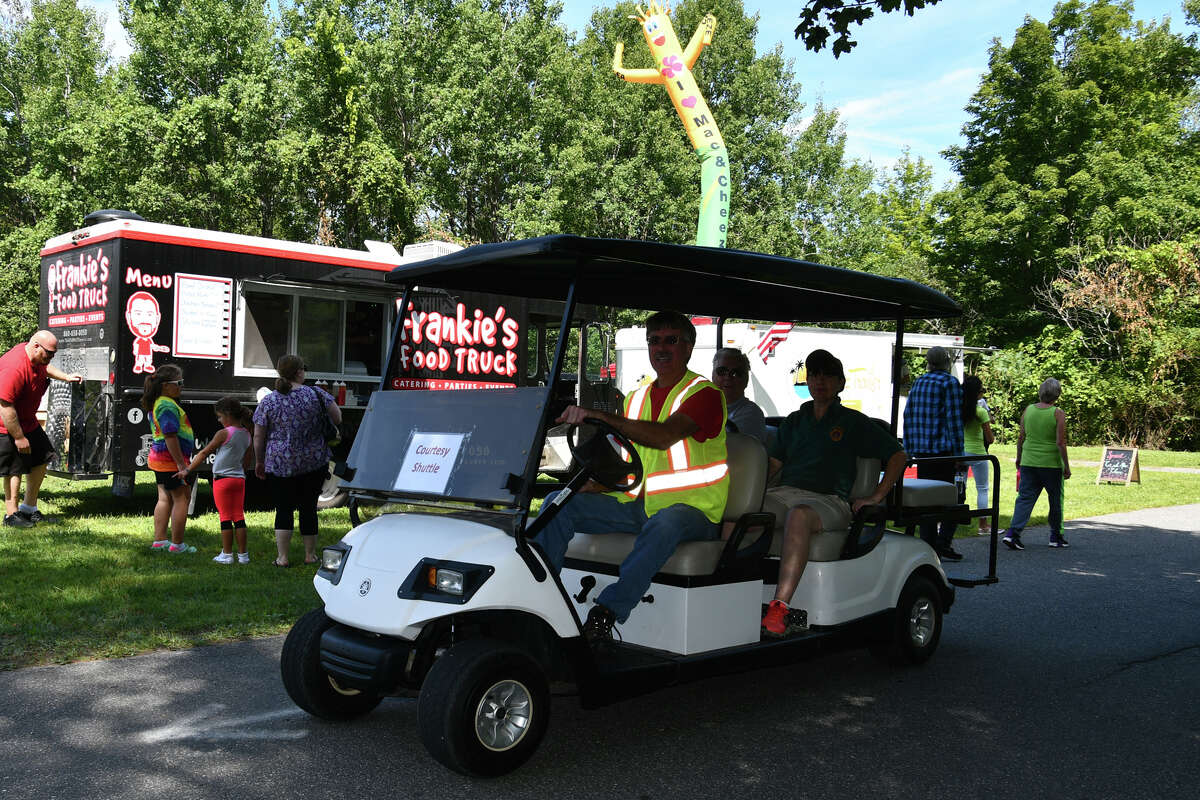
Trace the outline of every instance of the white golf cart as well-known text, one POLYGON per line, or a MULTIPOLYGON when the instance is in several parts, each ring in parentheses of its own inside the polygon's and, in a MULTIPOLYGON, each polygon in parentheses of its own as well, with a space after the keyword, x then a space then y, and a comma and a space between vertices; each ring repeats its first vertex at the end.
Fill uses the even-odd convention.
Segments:
MULTIPOLYGON (((919 538, 896 532, 928 520, 969 518, 952 483, 904 481, 885 506, 864 510, 848 529, 818 535, 792 607, 807 611, 807 627, 782 640, 759 637, 763 605, 773 597, 778 568, 777 516, 785 510, 763 507, 767 470, 766 450, 756 440, 732 433, 727 437, 731 487, 725 519, 735 525, 727 541, 683 543, 663 568, 611 647, 592 649, 581 636, 581 622, 598 592, 614 580, 633 543, 632 535, 576 536, 561 575, 553 576, 531 538, 589 476, 613 488, 639 480, 640 466, 620 458, 634 447, 606 425, 582 426, 569 431, 574 470, 557 500, 530 517, 531 501, 557 487, 544 481, 548 434, 559 411, 552 392, 567 360, 572 317, 579 303, 648 309, 671 308, 719 317, 814 322, 889 320, 897 323, 897 373, 905 320, 957 316, 960 308, 942 294, 911 282, 753 253, 662 244, 559 236, 471 248, 431 261, 400 267, 388 278, 404 285, 513 294, 562 301, 562 320, 553 364, 542 386, 464 391, 375 391, 350 456, 353 530, 324 551, 314 583, 324 605, 298 620, 284 644, 280 668, 286 689, 298 706, 323 719, 350 719, 372 710, 386 695, 417 695, 419 732, 426 749, 445 766, 468 775, 491 776, 513 770, 531 756, 548 727, 550 684, 574 686, 584 706, 593 707, 677 683, 801 659, 830 649, 865 646, 897 663, 922 663, 935 652, 954 587, 995 582, 995 536, 986 577, 949 580, 933 550, 919 538)), ((879 462, 860 460, 856 492, 870 493, 879 478, 879 462)))

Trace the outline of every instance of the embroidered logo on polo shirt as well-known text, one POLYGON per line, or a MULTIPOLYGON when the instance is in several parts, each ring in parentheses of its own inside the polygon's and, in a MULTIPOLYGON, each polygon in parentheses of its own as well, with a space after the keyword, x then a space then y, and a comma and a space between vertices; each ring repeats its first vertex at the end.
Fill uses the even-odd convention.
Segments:
POLYGON ((832 441, 837 442, 841 441, 844 434, 844 430, 841 426, 837 426, 832 428, 830 432, 830 437, 832 441))

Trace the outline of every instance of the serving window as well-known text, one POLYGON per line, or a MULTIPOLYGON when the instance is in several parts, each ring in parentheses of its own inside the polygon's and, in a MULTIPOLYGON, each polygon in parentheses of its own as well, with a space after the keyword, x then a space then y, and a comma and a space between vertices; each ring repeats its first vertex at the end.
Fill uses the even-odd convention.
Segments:
POLYGON ((238 298, 235 372, 239 375, 274 377, 277 359, 288 353, 297 353, 306 361, 309 376, 356 380, 379 379, 384 364, 391 320, 388 300, 337 292, 244 282, 238 298))

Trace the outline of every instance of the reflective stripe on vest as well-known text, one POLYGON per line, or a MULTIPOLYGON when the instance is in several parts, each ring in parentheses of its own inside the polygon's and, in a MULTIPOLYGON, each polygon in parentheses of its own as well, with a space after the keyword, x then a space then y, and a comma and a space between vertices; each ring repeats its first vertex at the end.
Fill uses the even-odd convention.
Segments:
MULTIPOLYGON (((638 445, 644 468, 644 479, 637 487, 615 495, 623 502, 631 502, 644 493, 647 516, 658 510, 679 502, 694 506, 715 522, 721 518, 728 493, 728 467, 726 462, 725 433, 723 428, 717 437, 700 443, 690 436, 674 444, 665 451, 638 445)), ((627 419, 662 422, 678 411, 689 396, 704 388, 718 389, 701 376, 689 370, 668 395, 655 420, 651 416, 650 385, 643 386, 628 396, 624 411, 627 419)))

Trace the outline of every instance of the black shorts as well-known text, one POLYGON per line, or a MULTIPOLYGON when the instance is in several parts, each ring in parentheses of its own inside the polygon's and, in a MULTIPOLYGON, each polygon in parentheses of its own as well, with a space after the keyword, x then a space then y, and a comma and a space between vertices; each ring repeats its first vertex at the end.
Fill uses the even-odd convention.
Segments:
POLYGON ((157 484, 161 485, 169 492, 175 491, 186 484, 190 486, 194 484, 196 478, 195 474, 188 474, 186 481, 179 479, 176 472, 160 471, 154 471, 157 484))
POLYGON ((39 426, 29 431, 25 431, 25 435, 30 445, 30 452, 26 454, 19 451, 11 434, 6 433, 0 436, 0 476, 26 475, 38 466, 49 463, 52 452, 52 446, 43 428, 39 426))

